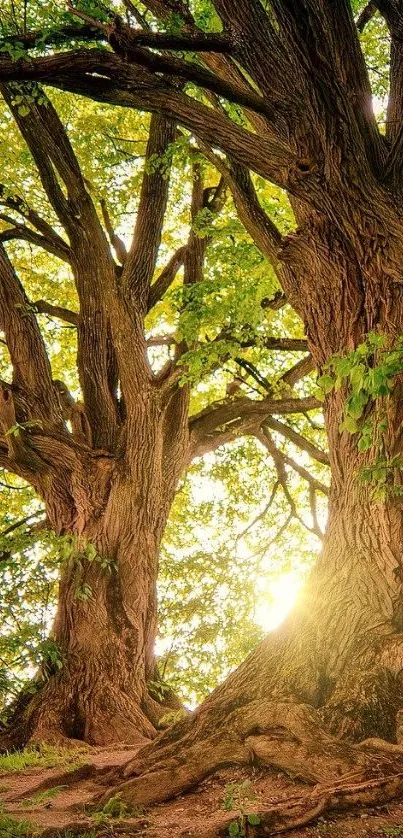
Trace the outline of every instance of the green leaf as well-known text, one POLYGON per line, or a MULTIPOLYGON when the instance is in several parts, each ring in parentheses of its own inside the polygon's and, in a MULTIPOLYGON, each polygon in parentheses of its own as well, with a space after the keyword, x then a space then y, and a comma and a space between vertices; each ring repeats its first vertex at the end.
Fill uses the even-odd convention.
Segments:
POLYGON ((340 425, 339 428, 340 432, 346 431, 349 433, 353 434, 357 432, 358 428, 356 420, 351 416, 347 416, 340 425))
POLYGON ((347 401, 346 407, 346 411, 349 416, 355 419, 361 418, 365 407, 368 402, 369 398, 368 394, 367 394, 362 391, 358 392, 358 393, 351 395, 347 401))
POLYGON ((260 817, 256 814, 251 813, 247 817, 248 824, 255 826, 256 825, 260 825, 261 821, 260 817))
POLYGON ((335 381, 335 377, 328 375, 323 375, 318 378, 317 382, 317 386, 322 390, 324 394, 330 393, 334 389, 335 381))
POLYGON ((239 824, 235 821, 229 825, 228 829, 228 833, 230 837, 231 838, 240 838, 238 837, 242 835, 241 830, 239 824))

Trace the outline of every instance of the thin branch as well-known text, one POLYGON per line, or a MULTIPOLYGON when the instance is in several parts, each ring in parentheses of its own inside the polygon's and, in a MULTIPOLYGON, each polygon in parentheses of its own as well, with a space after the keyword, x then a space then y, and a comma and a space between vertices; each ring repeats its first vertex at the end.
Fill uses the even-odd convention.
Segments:
POLYGON ((264 298, 261 302, 261 307, 264 309, 268 309, 276 311, 284 307, 287 303, 287 298, 285 294, 281 291, 277 291, 272 298, 264 298))
POLYGON ((76 327, 78 327, 79 321, 79 314, 63 307, 51 304, 44 300, 40 299, 32 303, 37 312, 41 314, 46 314, 52 317, 55 317, 76 327))
POLYGON ((150 311, 163 297, 174 281, 179 269, 183 266, 186 252, 186 244, 177 250, 170 259, 150 288, 148 299, 148 311, 150 311))
POLYGON ((262 510, 243 531, 236 536, 235 543, 236 544, 243 538, 247 535, 248 532, 256 526, 259 522, 263 520, 269 511, 273 503, 278 489, 280 485, 280 481, 277 479, 272 489, 269 499, 267 503, 262 510))
POLYGON ((313 443, 307 439, 288 425, 270 416, 265 420, 265 424, 273 431, 278 433, 291 442, 297 447, 310 455, 311 457, 324 465, 329 465, 329 458, 327 453, 319 448, 313 443))
POLYGON ((320 402, 312 396, 304 398, 286 398, 277 400, 270 397, 260 400, 253 400, 246 397, 214 404, 190 418, 190 431, 199 438, 225 429, 232 430, 241 429, 242 420, 248 422, 261 417, 261 421, 273 415, 301 414, 320 407, 320 402))
POLYGON ((36 518, 45 514, 45 510, 43 509, 35 512, 14 523, 8 527, 4 530, 0 532, 0 538, 8 535, 13 532, 17 529, 36 518))
POLYGON ((125 244, 121 238, 116 233, 113 227, 105 199, 101 199, 100 203, 105 227, 111 244, 115 251, 116 256, 121 265, 125 263, 127 255, 127 252, 125 244))
POLYGON ((171 335, 163 335, 159 336, 158 335, 154 336, 151 336, 146 340, 147 346, 172 346, 176 344, 175 336, 171 335))
MULTIPOLYGON (((291 509, 292 516, 299 521, 304 528, 321 538, 324 536, 320 531, 318 533, 314 522, 314 527, 310 527, 299 514, 297 508, 296 503, 289 490, 287 472, 285 466, 288 465, 288 457, 276 446, 270 433, 266 429, 263 431, 257 431, 256 436, 268 451, 272 457, 277 473, 279 482, 282 488, 285 497, 291 509)), ((312 485, 309 479, 309 485, 312 485)), ((306 472, 307 476, 310 473, 306 472)))
POLYGON ((18 240, 26 241, 48 252, 69 264, 71 260, 70 248, 66 245, 61 246, 60 242, 55 242, 54 238, 48 238, 32 230, 24 225, 18 224, 0 232, 0 241, 3 242, 18 240))
POLYGON ((133 17, 139 26, 144 30, 149 31, 150 27, 145 18, 136 7, 132 1, 133 0, 123 0, 124 5, 127 10, 133 17))
MULTIPOLYGON (((16 194, 10 194, 8 189, 4 184, 0 184, 0 203, 18 213, 42 234, 45 238, 54 242, 55 246, 62 252, 69 253, 69 244, 54 230, 52 226, 27 204, 25 200, 16 194)), ((10 223, 15 224, 15 219, 11 219, 10 223)))

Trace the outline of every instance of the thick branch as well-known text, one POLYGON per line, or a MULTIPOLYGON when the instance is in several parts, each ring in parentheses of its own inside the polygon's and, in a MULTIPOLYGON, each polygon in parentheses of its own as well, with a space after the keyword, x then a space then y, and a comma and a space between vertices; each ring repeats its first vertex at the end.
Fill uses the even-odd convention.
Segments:
POLYGON ((247 398, 237 398, 210 406, 191 418, 190 423, 190 430, 194 437, 201 438, 220 430, 233 430, 238 429, 244 419, 248 421, 254 419, 256 424, 258 418, 264 419, 272 415, 283 415, 303 413, 320 407, 320 402, 313 397, 299 398, 274 399, 270 397, 257 401, 247 398))
POLYGON ((146 159, 134 234, 132 244, 124 265, 122 281, 142 312, 146 312, 151 282, 154 273, 168 198, 170 162, 167 158, 169 147, 175 138, 176 128, 173 122, 160 115, 152 115, 146 154, 146 159))
POLYGON ((115 273, 109 245, 102 228, 66 131, 54 107, 41 90, 41 100, 46 99, 46 103, 28 100, 29 114, 21 115, 13 97, 13 90, 3 85, 4 95, 33 156, 46 193, 50 202, 69 235, 70 243, 70 259, 75 280, 80 304, 78 327, 78 370, 84 398, 86 413, 92 429, 92 436, 97 447, 109 447, 116 429, 117 414, 115 389, 116 385, 114 355, 109 333, 108 318, 111 306, 106 311, 106 297, 109 293, 109 301, 114 299, 115 285, 115 273), (64 183, 67 193, 67 197, 60 185, 59 179, 64 183))
POLYGON ((231 41, 230 37, 224 34, 220 34, 199 32, 190 34, 177 34, 159 33, 148 31, 134 29, 124 25, 121 22, 116 26, 115 35, 124 36, 125 42, 128 48, 143 47, 152 47, 153 49, 179 51, 184 52, 188 51, 197 53, 204 52, 230 53, 234 50, 234 46, 231 41))
POLYGON ((23 289, 2 245, 0 243, 0 325, 5 334, 13 369, 13 384, 27 393, 27 397, 33 411, 33 415, 48 420, 60 420, 60 412, 57 399, 52 383, 51 367, 37 321, 23 289))
MULTIPOLYGON (((129 65, 110 52, 93 49, 67 52, 36 59, 13 61, 4 55, 0 56, 0 79, 9 80, 37 79, 57 87, 91 97, 98 101, 162 112, 170 118, 180 122, 209 144, 223 148, 235 159, 282 186, 287 186, 289 167, 297 171, 298 156, 285 145, 270 135, 270 130, 266 136, 257 137, 234 123, 223 114, 205 106, 143 69, 129 65)), ((295 192, 306 194, 305 186, 307 182, 306 175, 293 186, 295 192)), ((323 208, 323 190, 318 190, 318 201, 323 208)))
POLYGON ((239 217, 247 231, 258 248, 272 264, 276 268, 283 238, 280 232, 261 206, 255 190, 248 170, 245 166, 232 162, 228 170, 227 179, 232 192, 239 217))
POLYGON ((376 4, 371 0, 363 9, 360 14, 358 18, 356 23, 357 29, 360 33, 364 31, 365 27, 370 21, 374 17, 378 10, 376 4))
POLYGON ((315 369, 314 361, 311 355, 308 355, 301 360, 285 373, 281 376, 280 381, 292 387, 299 381, 315 369))

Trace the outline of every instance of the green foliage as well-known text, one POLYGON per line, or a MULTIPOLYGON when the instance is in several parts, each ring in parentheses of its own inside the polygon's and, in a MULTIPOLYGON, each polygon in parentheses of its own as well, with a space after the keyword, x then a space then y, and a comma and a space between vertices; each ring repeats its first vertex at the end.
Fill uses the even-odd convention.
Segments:
MULTIPOLYGON (((403 338, 396 342, 393 347, 389 347, 385 336, 370 332, 364 341, 352 352, 345 356, 333 357, 327 366, 327 372, 317 380, 319 393, 323 398, 334 389, 338 390, 344 384, 347 388, 347 395, 344 408, 344 418, 339 429, 351 433, 361 432, 358 444, 359 450, 366 451, 373 445, 375 430, 371 418, 364 422, 368 407, 372 406, 375 401, 379 403, 391 394, 396 377, 403 371, 403 338)), ((377 418, 378 431, 385 432, 387 425, 386 415, 382 417, 382 424, 379 425, 379 412, 377 418)))
POLYGON ((43 804, 46 805, 48 801, 52 800, 62 792, 68 786, 64 785, 59 785, 41 792, 39 792, 31 798, 27 798, 22 801, 21 806, 28 808, 32 806, 39 806, 43 804))
POLYGON ((236 820, 231 823, 228 828, 228 833, 231 838, 245 838, 247 825, 256 826, 260 824, 260 818, 257 814, 246 812, 246 808, 250 808, 250 803, 257 798, 250 780, 243 780, 245 781, 228 784, 225 788, 225 792, 222 806, 226 811, 238 810, 239 814, 236 820))
POLYGON ((32 838, 32 836, 36 834, 37 830, 28 820, 18 820, 6 814, 0 806, 0 838, 32 838))
POLYGON ((81 749, 65 749, 47 745, 43 745, 37 748, 27 748, 21 751, 16 751, 0 755, 0 775, 24 771, 28 768, 51 768, 57 766, 63 766, 69 769, 73 770, 83 764, 86 758, 87 750, 84 745, 81 749))
POLYGON ((107 824, 111 821, 117 821, 125 817, 130 816, 134 817, 139 816, 143 813, 142 809, 137 807, 135 808, 130 807, 123 802, 119 793, 108 800, 99 812, 94 812, 91 817, 97 825, 107 824))
POLYGON ((224 791, 224 796, 222 805, 223 809, 231 811, 235 809, 243 807, 248 802, 256 798, 256 794, 253 788, 252 782, 248 779, 247 780, 226 784, 224 791))
POLYGON ((403 835, 403 825, 397 825, 385 826, 380 828, 380 833, 388 838, 398 838, 403 835))

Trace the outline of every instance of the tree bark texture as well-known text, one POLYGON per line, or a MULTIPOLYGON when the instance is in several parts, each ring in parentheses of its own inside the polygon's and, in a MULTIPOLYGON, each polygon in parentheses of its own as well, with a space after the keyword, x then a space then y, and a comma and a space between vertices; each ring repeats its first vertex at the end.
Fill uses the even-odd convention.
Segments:
MULTIPOLYGON (((21 717, 18 713, 10 731, 17 741, 56 741, 68 737, 99 745, 119 741, 135 741, 154 736, 159 719, 169 707, 179 708, 179 703, 169 692, 162 697, 158 692, 158 675, 154 653, 157 624, 156 588, 159 547, 179 476, 184 466, 188 440, 186 420, 186 405, 182 405, 183 422, 173 423, 151 395, 146 409, 140 409, 136 435, 137 450, 131 468, 124 459, 120 461, 104 456, 83 463, 78 458, 70 475, 70 498, 63 497, 53 482, 47 493, 42 489, 50 523, 60 531, 61 522, 69 519, 70 525, 63 528, 66 557, 62 560, 58 610, 51 635, 61 652, 61 670, 55 667, 21 717)), ((185 403, 186 394, 178 396, 185 403)))
MULTIPOLYGON (((360 471, 374 458, 374 451, 359 453, 356 435, 340 430, 346 393, 342 388, 326 396, 325 414, 332 474, 328 523, 322 552, 292 613, 212 694, 191 717, 159 737, 153 746, 146 746, 125 770, 125 779, 117 786, 127 800, 145 803, 168 798, 199 782, 202 778, 228 764, 275 766, 312 784, 341 782, 352 775, 359 780, 377 777, 377 771, 401 770, 403 638, 402 605, 402 561, 403 511, 398 489, 402 480, 399 466, 391 470, 384 498, 375 499, 371 488, 360 480, 360 471)), ((302 281, 312 284, 307 307, 300 296, 295 303, 305 320, 310 350, 319 368, 344 347, 352 349, 375 327, 393 339, 402 332, 402 287, 383 282, 383 270, 363 282, 363 272, 334 239, 331 244, 323 238, 320 253, 321 274, 316 259, 307 260, 302 281)), ((382 441, 384 458, 389 461, 401 450, 403 414, 400 379, 385 403, 388 425, 382 441)), ((379 407, 371 402, 367 414, 376 418, 379 407)), ((387 250, 382 248, 382 259, 388 260, 387 250)), ((297 237, 288 246, 300 246, 297 237)))

